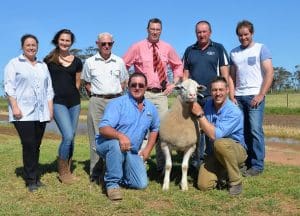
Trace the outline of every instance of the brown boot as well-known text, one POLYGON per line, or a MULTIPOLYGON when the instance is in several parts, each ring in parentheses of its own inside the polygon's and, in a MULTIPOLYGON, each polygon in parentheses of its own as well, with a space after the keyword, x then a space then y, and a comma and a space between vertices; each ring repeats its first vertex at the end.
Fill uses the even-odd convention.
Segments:
POLYGON ((74 181, 71 175, 69 170, 68 161, 66 160, 64 160, 60 158, 58 158, 58 171, 59 175, 58 177, 61 182, 65 184, 70 184, 74 183, 74 181))
POLYGON ((72 163, 72 159, 71 157, 68 161, 68 171, 74 181, 78 181, 79 179, 79 177, 78 177, 74 174, 71 172, 72 163))

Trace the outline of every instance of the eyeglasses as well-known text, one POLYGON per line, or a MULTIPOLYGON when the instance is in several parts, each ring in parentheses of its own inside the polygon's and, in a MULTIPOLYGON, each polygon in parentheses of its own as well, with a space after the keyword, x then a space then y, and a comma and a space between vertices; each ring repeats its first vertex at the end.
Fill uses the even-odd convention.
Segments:
POLYGON ((111 47, 112 46, 114 42, 101 42, 101 44, 100 42, 101 46, 106 46, 107 45, 111 47))
POLYGON ((130 88, 144 88, 145 86, 145 84, 141 83, 131 83, 130 86, 130 88))

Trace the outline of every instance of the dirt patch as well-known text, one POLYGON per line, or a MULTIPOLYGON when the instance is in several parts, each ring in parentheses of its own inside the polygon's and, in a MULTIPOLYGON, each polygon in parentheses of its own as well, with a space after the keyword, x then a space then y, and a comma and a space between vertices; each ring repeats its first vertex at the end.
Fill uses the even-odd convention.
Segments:
MULTIPOLYGON (((266 142, 266 161, 268 161, 281 164, 289 165, 293 165, 300 166, 300 140, 298 144, 291 144, 272 142, 266 142)), ((300 115, 265 115, 264 121, 264 125, 275 125, 285 127, 293 127, 300 128, 300 115)))
POLYGON ((266 145, 266 156, 265 160, 267 161, 276 163, 284 165, 291 165, 300 166, 300 145, 291 145, 280 143, 271 142, 267 142, 266 145))
POLYGON ((264 125, 274 125, 290 127, 295 127, 300 128, 300 115, 265 115, 264 120, 264 125))

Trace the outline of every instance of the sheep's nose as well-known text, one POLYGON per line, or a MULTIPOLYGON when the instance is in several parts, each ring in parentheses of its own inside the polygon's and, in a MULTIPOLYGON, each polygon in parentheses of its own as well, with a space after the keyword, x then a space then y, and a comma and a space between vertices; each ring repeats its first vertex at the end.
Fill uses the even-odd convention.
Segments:
POLYGON ((193 98, 197 95, 194 93, 189 93, 189 95, 192 99, 193 98))

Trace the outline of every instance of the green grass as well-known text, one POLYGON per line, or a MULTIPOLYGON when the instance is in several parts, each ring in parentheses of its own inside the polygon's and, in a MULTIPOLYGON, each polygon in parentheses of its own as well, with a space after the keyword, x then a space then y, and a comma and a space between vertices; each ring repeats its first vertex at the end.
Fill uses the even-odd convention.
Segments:
POLYGON ((266 97, 266 104, 265 113, 268 114, 285 114, 289 115, 294 114, 300 114, 300 94, 298 93, 283 93, 279 94, 268 94, 266 97))
POLYGON ((176 161, 169 192, 163 192, 155 174, 154 154, 148 163, 149 179, 149 187, 145 190, 122 190, 124 200, 116 204, 109 201, 99 186, 89 183, 88 179, 89 155, 89 146, 87 136, 80 136, 76 138, 74 173, 81 178, 76 184, 65 186, 58 182, 56 170, 56 158, 59 139, 51 138, 44 138, 40 157, 42 181, 48 186, 34 193, 28 192, 21 177, 22 171, 21 147, 17 135, 12 136, 1 133, 0 154, 0 215, 300 215, 300 167, 283 166, 267 163, 265 171, 262 175, 254 178, 246 178, 243 185, 244 189, 242 194, 237 197, 230 197, 226 190, 216 190, 201 192, 193 186, 191 178, 189 176, 189 190, 185 192, 180 191, 178 184, 180 173, 179 160, 176 161))

